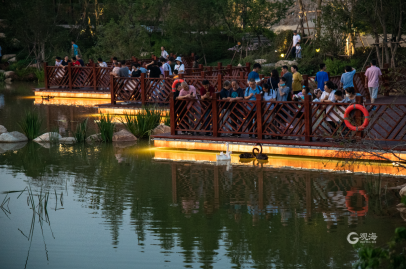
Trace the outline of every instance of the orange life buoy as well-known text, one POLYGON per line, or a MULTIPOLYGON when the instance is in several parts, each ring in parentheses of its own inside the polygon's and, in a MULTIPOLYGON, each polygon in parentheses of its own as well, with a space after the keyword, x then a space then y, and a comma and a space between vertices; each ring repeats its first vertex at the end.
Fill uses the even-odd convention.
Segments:
POLYGON ((353 190, 348 191, 345 199, 346 206, 349 212, 350 211, 352 213, 357 213, 358 216, 365 216, 368 211, 368 204, 369 198, 365 191, 366 190, 357 190, 354 188, 351 189, 353 190), (358 211, 355 211, 355 208, 351 206, 351 197, 358 193, 363 196, 364 196, 366 204, 367 205, 363 206, 363 209, 358 211))
POLYGON ((181 83, 185 81, 182 79, 177 79, 173 82, 172 87, 172 92, 175 92, 176 90, 175 86, 176 86, 177 83, 181 83))
POLYGON ((345 124, 350 130, 355 131, 360 131, 366 128, 369 123, 369 113, 367 109, 363 106, 359 104, 355 104, 348 106, 344 114, 344 120, 345 124), (364 123, 360 126, 353 126, 348 120, 349 113, 354 109, 358 109, 359 110, 363 113, 365 118, 364 123))

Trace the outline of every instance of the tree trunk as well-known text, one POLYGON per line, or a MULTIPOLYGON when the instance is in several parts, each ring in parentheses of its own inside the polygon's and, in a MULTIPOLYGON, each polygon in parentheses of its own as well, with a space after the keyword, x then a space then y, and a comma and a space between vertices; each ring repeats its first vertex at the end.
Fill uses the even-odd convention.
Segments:
POLYGON ((304 9, 303 5, 302 0, 298 0, 298 4, 300 9, 299 15, 300 13, 300 20, 301 34, 301 38, 305 37, 304 36, 304 28, 303 21, 304 13, 304 9))
MULTIPOLYGON (((398 31, 395 42, 399 42, 401 38, 402 22, 403 17, 402 16, 402 0, 400 0, 399 3, 399 12, 400 10, 399 20, 398 31)), ((391 43, 391 68, 395 68, 396 67, 395 62, 395 58, 399 44, 400 43, 395 43, 392 45, 391 43)))
POLYGON ((317 32, 317 40, 320 40, 321 32, 321 8, 322 0, 317 0, 317 20, 316 24, 317 32))
POLYGON ((376 33, 376 28, 374 28, 375 42, 377 44, 376 47, 376 53, 378 61, 379 66, 382 67, 383 67, 380 55, 379 48, 379 36, 377 32, 376 33))
MULTIPOLYGON (((384 59, 385 63, 389 63, 390 60, 389 53, 387 38, 387 33, 386 22, 384 22, 382 23, 383 37, 383 45, 384 53, 386 57, 384 57, 384 59)), ((384 56, 383 54, 382 56, 384 56)))

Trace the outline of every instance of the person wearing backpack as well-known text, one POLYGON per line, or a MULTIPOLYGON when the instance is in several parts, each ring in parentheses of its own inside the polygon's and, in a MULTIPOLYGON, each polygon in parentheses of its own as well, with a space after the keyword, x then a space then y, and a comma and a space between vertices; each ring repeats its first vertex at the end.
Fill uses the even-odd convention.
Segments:
MULTIPOLYGON (((263 88, 258 85, 256 85, 256 82, 254 78, 249 79, 249 87, 246 88, 244 98, 245 100, 256 101, 256 94, 260 94, 263 88)), ((253 125, 255 121, 255 113, 256 111, 255 104, 250 103, 247 107, 250 112, 248 116, 247 117, 248 123, 247 128, 247 132, 255 132, 256 129, 254 125, 253 125)), ((256 138, 255 134, 252 134, 248 136, 251 138, 256 138)))

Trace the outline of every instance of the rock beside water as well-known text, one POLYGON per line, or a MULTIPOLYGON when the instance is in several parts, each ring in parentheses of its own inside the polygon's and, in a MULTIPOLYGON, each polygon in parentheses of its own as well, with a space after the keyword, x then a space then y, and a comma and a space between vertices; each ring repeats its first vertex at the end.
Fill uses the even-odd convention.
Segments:
POLYGON ((406 196, 406 186, 402 188, 399 193, 401 197, 406 196))
POLYGON ((5 133, 7 133, 7 129, 2 125, 0 125, 0 134, 5 133))
POLYGON ((98 134, 94 134, 89 136, 89 137, 86 138, 86 142, 90 143, 91 142, 99 142, 103 141, 101 139, 101 135, 99 132, 98 134))
MULTIPOLYGON (((33 140, 35 142, 51 142, 51 139, 55 139, 59 140, 63 138, 62 137, 59 133, 53 132, 47 132, 49 133, 45 133, 38 137, 33 140)), ((57 142, 59 141, 54 141, 57 142)))
POLYGON ((124 129, 120 131, 113 134, 113 138, 112 141, 115 142, 122 142, 137 141, 137 138, 130 132, 124 129))
POLYGON ((0 143, 11 143, 28 141, 28 138, 23 134, 19 132, 15 131, 13 132, 2 133, 0 136, 0 143))
POLYGON ((159 125, 152 131, 152 135, 166 134, 170 134, 171 130, 169 126, 163 125, 159 125))
POLYGON ((64 138, 60 138, 59 141, 61 143, 68 143, 68 144, 72 143, 76 143, 76 139, 73 137, 62 137, 64 138))

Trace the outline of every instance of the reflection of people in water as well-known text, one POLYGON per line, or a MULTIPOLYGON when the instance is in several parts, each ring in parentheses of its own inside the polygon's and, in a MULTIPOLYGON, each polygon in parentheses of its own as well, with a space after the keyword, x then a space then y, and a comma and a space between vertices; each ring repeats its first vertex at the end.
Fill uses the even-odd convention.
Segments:
POLYGON ((58 123, 57 121, 58 126, 59 134, 65 134, 68 128, 68 119, 66 115, 60 113, 62 112, 58 111, 58 123))
POLYGON ((191 218, 191 214, 195 214, 199 212, 199 201, 196 201, 195 198, 191 197, 186 197, 188 198, 182 198, 182 213, 184 213, 187 218, 191 218))

